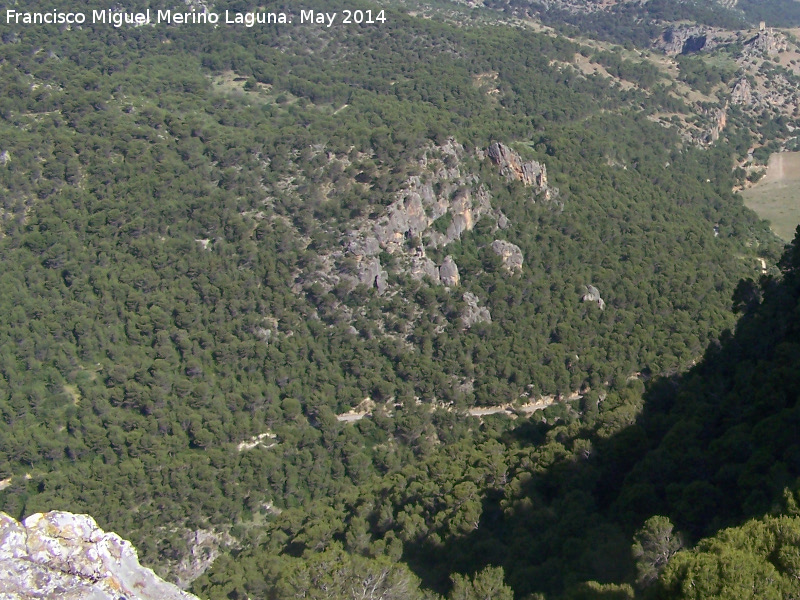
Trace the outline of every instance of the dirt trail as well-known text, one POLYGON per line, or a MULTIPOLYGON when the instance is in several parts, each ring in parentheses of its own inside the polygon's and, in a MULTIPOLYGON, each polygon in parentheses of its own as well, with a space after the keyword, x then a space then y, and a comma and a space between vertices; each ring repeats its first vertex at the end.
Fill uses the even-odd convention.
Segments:
MULTIPOLYGON (((512 417, 516 417, 521 412, 529 416, 535 411, 544 409, 555 403, 558 399, 554 396, 544 396, 536 400, 520 405, 515 406, 510 403, 496 406, 486 407, 474 407, 467 410, 469 416, 480 417, 495 414, 505 414, 512 417)), ((346 413, 337 415, 337 419, 342 422, 354 422, 372 415, 372 407, 366 410, 358 410, 358 406, 357 408, 346 413)), ((578 399, 581 396, 576 392, 565 399, 566 401, 578 399)), ((452 407, 447 407, 448 410, 453 410, 452 407)), ((432 406, 431 410, 437 407, 432 406)))

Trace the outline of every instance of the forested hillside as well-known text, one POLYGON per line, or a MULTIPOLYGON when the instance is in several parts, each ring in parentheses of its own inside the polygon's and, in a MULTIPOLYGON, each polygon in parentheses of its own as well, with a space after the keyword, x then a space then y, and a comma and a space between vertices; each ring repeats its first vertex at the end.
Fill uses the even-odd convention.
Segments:
MULTIPOLYGON (((576 59, 596 52, 567 39, 504 25, 460 26, 364 4, 363 10, 385 10, 385 23, 327 27, 323 25, 40 26, 3 25, 0 49, 0 262, 0 509, 16 517, 54 509, 91 513, 101 526, 134 541, 144 562, 187 585, 221 551, 212 569, 192 584, 206 598, 319 597, 369 580, 396 599, 442 594, 452 597, 628 597, 637 576, 632 537, 655 513, 669 518, 691 541, 769 509, 798 474, 789 456, 767 481, 730 433, 719 386, 695 401, 672 396, 672 377, 694 364, 709 346, 725 357, 737 338, 721 334, 736 324, 730 300, 735 291, 748 315, 789 284, 774 279, 739 287, 781 256, 779 243, 734 194, 733 153, 748 135, 725 129, 716 144, 696 146, 649 118, 664 110, 702 122, 647 63, 606 55, 629 85, 579 70, 576 59), (544 395, 555 402, 530 418, 468 417, 468 406, 528 402, 544 395), (534 184, 492 156, 500 144, 539 175, 534 184), (728 472, 724 453, 704 456, 708 439, 738 455, 739 471, 728 472), (349 424, 336 417, 369 398, 372 416, 349 424), (671 452, 696 448, 697 463, 670 471, 671 452), (191 553, 203 536, 213 539, 207 562, 191 553), (710 417, 716 428, 701 427, 695 404, 710 417), (391 229, 410 214, 422 225, 391 229), (419 274, 416 263, 437 267, 419 274)), ((750 404, 741 396, 734 422, 744 440, 761 435, 750 404)), ((714 385, 712 356, 680 385, 714 385)), ((305 8, 340 12, 355 5, 310 1, 305 8)), ((242 2, 219 2, 212 9, 248 10, 242 2)), ((267 3, 265 11, 293 13, 293 6, 267 3)), ((134 2, 127 11, 170 6, 134 2)))

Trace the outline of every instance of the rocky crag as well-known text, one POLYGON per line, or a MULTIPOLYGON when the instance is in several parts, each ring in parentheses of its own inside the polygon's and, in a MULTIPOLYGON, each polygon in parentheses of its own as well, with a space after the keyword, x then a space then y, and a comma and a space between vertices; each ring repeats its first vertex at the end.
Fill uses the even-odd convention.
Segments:
MULTIPOLYGON (((390 272, 450 288, 456 288, 464 284, 454 257, 443 252, 448 245, 459 240, 483 219, 489 219, 493 232, 499 233, 511 226, 508 218, 493 204, 489 188, 477 174, 476 161, 491 161, 498 169, 500 175, 517 180, 532 188, 530 202, 548 201, 551 206, 564 206, 557 199, 560 191, 549 184, 546 164, 533 160, 525 161, 513 148, 496 141, 487 148, 469 152, 451 137, 440 145, 430 146, 419 159, 417 174, 410 176, 395 198, 380 215, 353 222, 353 228, 345 233, 339 247, 319 255, 313 270, 298 274, 297 291, 316 285, 327 291, 343 284, 352 288, 361 284, 373 289, 380 295, 392 292, 389 277, 390 272)), ((490 247, 500 258, 509 273, 521 271, 524 260, 523 252, 516 244, 497 238, 490 247)), ((491 316, 487 308, 481 307, 476 295, 464 295, 467 306, 461 320, 465 328, 479 322, 491 322, 491 316)), ((339 309, 348 317, 349 308, 340 305, 339 309)))
POLYGON ((558 192, 557 188, 551 188, 548 183, 546 165, 535 160, 524 161, 518 153, 509 147, 499 142, 493 142, 490 146, 487 153, 490 159, 499 166, 502 174, 520 181, 526 186, 534 186, 544 195, 545 199, 549 200, 556 196, 558 192))
POLYGON ((600 292, 596 287, 592 285, 588 285, 586 288, 586 293, 582 297, 582 302, 592 302, 597 304, 600 310, 604 310, 605 306, 605 302, 601 296, 600 292))
POLYGON ((4 600, 43 599, 52 600, 197 600, 196 597, 157 577, 151 570, 140 565, 136 551, 130 543, 113 533, 105 533, 90 516, 55 511, 44 514, 38 513, 30 516, 20 523, 4 513, 0 513, 0 597, 4 600))
POLYGON ((382 295, 388 288, 388 275, 381 261, 381 254, 390 254, 397 263, 399 271, 408 273, 416 279, 428 278, 434 283, 452 287, 460 284, 458 268, 452 257, 448 256, 438 265, 427 255, 430 250, 444 247, 461 238, 463 233, 471 230, 482 217, 489 216, 495 221, 497 228, 508 227, 508 218, 491 205, 491 196, 477 176, 466 171, 462 165, 468 157, 463 147, 451 138, 443 144, 429 149, 418 164, 422 175, 412 176, 382 216, 376 220, 367 220, 348 232, 343 249, 333 251, 323 261, 325 268, 313 278, 319 281, 334 284, 343 280, 355 285, 360 283, 376 289, 382 295), (343 264, 350 266, 346 269, 335 267, 343 264))

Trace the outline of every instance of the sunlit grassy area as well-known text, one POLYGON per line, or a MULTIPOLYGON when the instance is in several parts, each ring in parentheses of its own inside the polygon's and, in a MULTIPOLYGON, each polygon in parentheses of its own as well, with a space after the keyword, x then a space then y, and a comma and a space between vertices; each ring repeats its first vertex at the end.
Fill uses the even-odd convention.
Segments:
POLYGON ((753 210, 761 217, 769 221, 772 229, 778 236, 787 241, 792 241, 795 230, 800 221, 800 152, 774 154, 770 159, 767 174, 757 185, 743 193, 746 205, 753 210))

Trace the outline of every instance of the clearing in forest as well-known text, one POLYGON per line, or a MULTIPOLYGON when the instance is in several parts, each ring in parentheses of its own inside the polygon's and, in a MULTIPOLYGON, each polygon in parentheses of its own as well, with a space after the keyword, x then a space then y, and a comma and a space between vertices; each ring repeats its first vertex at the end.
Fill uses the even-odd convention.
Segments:
POLYGON ((794 237, 795 230, 800 221, 800 152, 782 152, 771 155, 766 174, 756 185, 742 193, 746 205, 757 213, 760 217, 769 221, 772 229, 779 237, 790 242, 794 237))

